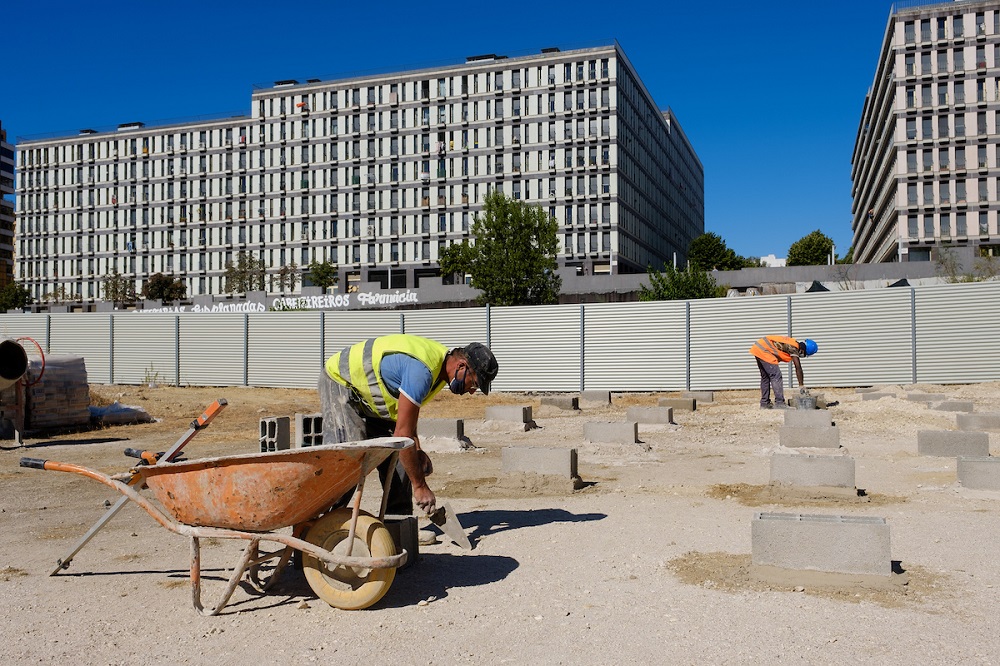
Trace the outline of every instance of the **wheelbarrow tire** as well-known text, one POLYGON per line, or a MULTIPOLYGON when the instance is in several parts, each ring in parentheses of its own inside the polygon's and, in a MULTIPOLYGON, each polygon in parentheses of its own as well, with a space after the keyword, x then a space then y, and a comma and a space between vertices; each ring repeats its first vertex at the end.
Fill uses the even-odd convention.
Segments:
MULTIPOLYGON (((357 610, 366 608, 378 602, 388 590, 395 576, 396 568, 368 569, 329 565, 304 552, 302 558, 304 572, 308 583, 319 598, 336 608, 347 610, 357 610)), ((352 515, 350 509, 338 509, 320 518, 308 531, 305 540, 326 550, 348 555, 347 543, 352 515)), ((389 532, 379 520, 363 511, 358 518, 352 556, 383 557, 396 555, 395 544, 389 532)))

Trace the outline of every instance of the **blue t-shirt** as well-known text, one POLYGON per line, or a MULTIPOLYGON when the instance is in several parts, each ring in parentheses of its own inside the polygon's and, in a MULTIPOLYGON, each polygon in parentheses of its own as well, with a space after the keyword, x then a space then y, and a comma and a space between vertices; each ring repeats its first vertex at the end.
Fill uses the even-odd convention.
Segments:
POLYGON ((419 407, 427 397, 432 387, 433 378, 429 369, 423 363, 404 353, 388 353, 382 358, 380 366, 381 379, 390 393, 398 400, 401 393, 411 401, 419 407))

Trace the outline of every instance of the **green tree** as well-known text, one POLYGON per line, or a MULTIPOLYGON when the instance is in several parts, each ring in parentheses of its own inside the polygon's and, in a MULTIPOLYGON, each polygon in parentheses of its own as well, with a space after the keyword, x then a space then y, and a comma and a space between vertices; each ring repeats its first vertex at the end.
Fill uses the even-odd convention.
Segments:
POLYGON ((62 303, 80 300, 78 296, 72 292, 64 285, 59 285, 50 292, 43 294, 42 301, 46 303, 62 303))
POLYGON ((14 282, 8 282, 0 291, 0 308, 7 311, 20 310, 26 306, 31 304, 33 300, 28 290, 14 282))
POLYGON ((271 279, 272 289, 276 287, 278 291, 284 292, 286 289, 290 291, 294 290, 298 282, 300 277, 297 264, 293 262, 289 264, 281 267, 276 275, 273 275, 271 279))
POLYGON ((337 272, 337 265, 330 262, 318 262, 314 260, 308 267, 308 277, 312 285, 322 288, 324 291, 338 283, 339 279, 337 272))
POLYGON ((156 273, 149 278, 144 285, 141 291, 143 298, 149 300, 158 300, 162 302, 174 302, 186 298, 186 287, 183 281, 179 278, 175 279, 171 276, 168 276, 161 273, 156 273))
POLYGON ((232 261, 226 263, 224 276, 225 282, 225 290, 231 294, 260 290, 264 290, 264 282, 265 270, 262 260, 258 259, 244 251, 239 251, 235 265, 232 261))
POLYGON ((819 230, 815 230, 792 244, 788 251, 786 266, 795 266, 824 265, 828 263, 830 255, 833 250, 833 241, 819 230))
POLYGON ((854 249, 852 244, 849 248, 846 254, 843 258, 838 258, 836 261, 837 264, 853 264, 853 251, 854 249))
POLYGON ((453 284, 458 276, 458 283, 464 283, 465 276, 471 272, 475 254, 474 246, 465 241, 461 243, 456 243, 446 247, 439 253, 439 265, 445 284, 453 284))
POLYGON ((690 266, 684 270, 679 271, 670 264, 666 264, 663 273, 649 267, 648 274, 650 281, 650 286, 640 284, 639 301, 676 300, 685 300, 711 298, 721 296, 720 291, 724 292, 724 288, 720 290, 713 277, 707 272, 703 270, 697 270, 690 266))
POLYGON ((105 277, 102 283, 105 300, 110 302, 117 306, 122 306, 135 303, 137 297, 135 287, 134 281, 127 278, 119 273, 116 269, 112 274, 105 277))
POLYGON ((723 270, 737 270, 744 267, 744 259, 736 254, 732 249, 728 248, 724 240, 717 234, 709 232, 694 238, 688 248, 688 262, 693 269, 703 271, 710 271, 714 269, 723 270))
POLYGON ((453 251, 471 254, 467 272, 472 275, 472 286, 482 291, 478 301, 495 305, 523 305, 548 304, 557 302, 562 280, 556 275, 558 243, 558 222, 541 208, 507 198, 502 192, 494 191, 487 195, 481 215, 477 214, 472 227, 475 244, 468 249, 453 251))

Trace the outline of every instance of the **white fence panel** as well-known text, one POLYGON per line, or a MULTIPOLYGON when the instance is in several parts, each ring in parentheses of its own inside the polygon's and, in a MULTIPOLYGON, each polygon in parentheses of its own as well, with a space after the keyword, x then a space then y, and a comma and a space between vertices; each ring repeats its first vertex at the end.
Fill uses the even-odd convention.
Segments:
POLYGON ((829 292, 792 295, 792 313, 793 337, 800 339, 811 338, 818 343, 818 351, 814 356, 801 360, 806 386, 854 386, 874 384, 911 383, 913 378, 912 359, 911 295, 908 288, 887 289, 849 292, 829 292))
POLYGON ((915 288, 917 347, 917 381, 923 383, 961 383, 1000 380, 1000 283, 996 282, 919 287, 915 288))
POLYGON ((384 311, 339 311, 326 313, 324 327, 324 354, 327 358, 340 351, 345 347, 370 338, 391 334, 400 333, 400 312, 384 311))
POLYGON ((90 383, 106 384, 113 383, 111 363, 111 313, 56 313, 50 315, 50 342, 48 354, 66 354, 83 357, 90 383))
POLYGON ((185 385, 212 386, 239 386, 245 384, 245 313, 186 313, 178 315, 180 324, 180 384, 185 385))
POLYGON ((584 390, 635 391, 678 390, 685 388, 687 346, 685 301, 599 304, 584 305, 584 390))
POLYGON ((749 350, 755 341, 765 335, 787 335, 787 296, 773 295, 722 299, 707 299, 691 301, 691 369, 690 386, 692 390, 715 390, 759 387, 760 375, 755 361, 749 350))
POLYGON ((557 305, 553 306, 496 307, 490 309, 491 349, 497 359, 499 371, 492 388, 498 391, 575 391, 579 390, 580 342, 579 305, 557 305))
MULTIPOLYGON (((0 313, 0 337, 7 338, 14 338, 29 337, 38 343, 44 353, 48 350, 48 323, 49 319, 47 314, 0 313)), ((29 341, 21 342, 31 356, 37 354, 37 348, 29 341)))
POLYGON ((479 342, 486 344, 488 335, 487 316, 488 308, 453 308, 451 309, 405 311, 404 316, 404 332, 433 339, 451 348, 463 347, 472 342, 479 342))
POLYGON ((176 361, 176 314, 139 314, 133 313, 114 313, 114 384, 143 384, 153 382, 160 384, 177 384, 176 361))
POLYGON ((272 387, 314 387, 325 360, 322 356, 320 330, 320 320, 322 315, 318 312, 270 312, 248 314, 248 361, 247 380, 249 386, 272 387))

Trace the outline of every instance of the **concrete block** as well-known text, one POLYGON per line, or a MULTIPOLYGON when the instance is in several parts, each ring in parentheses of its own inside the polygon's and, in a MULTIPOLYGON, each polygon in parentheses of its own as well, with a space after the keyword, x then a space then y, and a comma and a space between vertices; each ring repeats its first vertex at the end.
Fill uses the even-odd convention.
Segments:
POLYGON ((260 452, 268 452, 282 450, 288 450, 290 447, 290 417, 273 417, 260 419, 260 452))
POLYGON ((906 399, 910 401, 923 402, 928 403, 942 401, 947 397, 943 394, 929 393, 907 393, 906 399))
POLYGON ((451 418, 421 418, 418 422, 418 435, 422 437, 440 437, 456 439, 460 440, 464 438, 464 420, 451 418))
POLYGON ((770 456, 770 484, 785 484, 797 486, 823 486, 849 488, 855 488, 855 461, 853 457, 845 455, 818 455, 776 452, 770 456))
POLYGON ((503 473, 534 473, 542 475, 551 475, 569 479, 577 478, 577 449, 570 449, 551 447, 504 447, 501 452, 501 469, 503 473))
POLYGON ((579 410, 579 398, 576 396, 563 396, 542 396, 540 400, 541 406, 549 406, 565 410, 579 410))
POLYGON ((930 406, 935 410, 955 412, 970 412, 974 411, 974 403, 971 401, 943 401, 930 406))
POLYGON ((485 416, 486 420, 511 421, 518 423, 532 423, 532 406, 516 406, 500 405, 487 407, 485 416))
POLYGON ((779 427, 779 442, 782 447, 793 448, 811 447, 820 448, 840 448, 839 428, 835 426, 818 427, 814 426, 786 426, 779 427))
POLYGON ((794 409, 785 411, 784 422, 785 426, 802 427, 829 427, 833 424, 829 410, 812 409, 794 409))
POLYGON ((781 513, 755 513, 752 522, 752 565, 769 566, 785 569, 890 577, 892 572, 889 527, 884 517, 817 515, 781 513))
POLYGON ((996 412, 985 412, 983 413, 965 413, 956 415, 957 426, 960 430, 966 430, 1000 432, 1000 413, 996 412))
POLYGON ((682 392, 681 397, 687 399, 693 399, 703 404, 714 402, 714 391, 685 391, 687 392, 682 392))
POLYGON ((579 398, 579 403, 582 407, 584 405, 593 406, 605 406, 611 404, 611 395, 609 391, 590 390, 580 391, 579 398))
POLYGON ((880 391, 880 389, 876 387, 859 387, 855 390, 857 394, 876 392, 880 391))
POLYGON ((871 392, 862 394, 862 401, 877 400, 888 397, 893 398, 896 396, 892 393, 876 392, 871 392))
POLYGON ((405 569, 417 563, 419 558, 419 530, 416 516, 385 515, 383 523, 393 539, 398 554, 405 549, 408 555, 406 561, 398 570, 405 569))
POLYGON ((989 435, 984 432, 922 430, 917 433, 918 455, 951 457, 968 456, 989 456, 989 435))
POLYGON ((957 457, 957 475, 958 481, 963 487, 986 490, 1000 490, 1000 457, 978 457, 957 457))
POLYGON ((658 401, 658 407, 668 407, 675 410, 682 411, 696 411, 697 401, 695 398, 660 398, 658 401))
POLYGON ((625 416, 627 421, 635 421, 639 423, 652 424, 666 424, 673 423, 673 409, 668 407, 629 407, 625 416))
POLYGON ((295 413, 295 436, 294 447, 299 448, 304 447, 319 446, 323 444, 323 418, 321 413, 307 414, 295 413))
POLYGON ((638 435, 638 422, 592 422, 584 425, 584 439, 591 442, 604 443, 619 443, 634 444, 639 442, 638 435))

